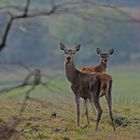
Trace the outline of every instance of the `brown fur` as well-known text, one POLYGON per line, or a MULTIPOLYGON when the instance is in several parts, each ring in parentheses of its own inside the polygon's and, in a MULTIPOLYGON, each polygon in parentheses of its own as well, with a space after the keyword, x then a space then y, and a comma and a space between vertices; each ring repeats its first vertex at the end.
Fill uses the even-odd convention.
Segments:
MULTIPOLYGON (((114 53, 114 49, 110 49, 109 52, 102 52, 98 47, 97 49, 97 54, 99 54, 101 58, 100 63, 95 66, 96 67, 90 66, 86 66, 80 69, 81 71, 85 73, 100 72, 105 72, 107 67, 107 63, 109 56, 113 54, 114 53)), ((112 82, 112 78, 111 75, 107 74, 103 74, 102 76, 100 75, 101 80, 102 78, 101 90, 104 90, 102 89, 106 90, 106 88, 104 88, 109 86, 107 86, 109 83, 111 79, 112 82)), ((101 96, 102 98, 103 94, 107 93, 106 92, 102 92, 101 96)))
POLYGON ((101 80, 101 84, 100 97, 101 97, 108 93, 110 83, 112 83, 112 79, 111 75, 108 74, 104 72, 100 73, 97 73, 98 78, 101 80))
POLYGON ((84 73, 77 69, 75 67, 73 60, 70 60, 68 64, 67 60, 64 64, 65 66, 65 70, 67 78, 71 83, 72 90, 73 90, 75 95, 78 96, 82 97, 84 99, 91 98, 91 96, 90 92, 92 92, 91 89, 92 85, 93 86, 95 90, 96 86, 93 85, 97 84, 96 82, 100 83, 98 82, 100 82, 98 77, 100 77, 100 75, 97 76, 95 73, 90 74, 84 73))
MULTIPOLYGON (((111 75, 110 75, 106 73, 105 72, 107 67, 107 63, 109 56, 113 54, 114 53, 114 49, 109 50, 109 52, 102 52, 98 47, 97 50, 97 54, 99 54, 101 58, 100 63, 95 66, 96 67, 90 66, 86 66, 82 68, 81 69, 82 72, 87 73, 98 72, 98 74, 97 74, 100 80, 101 80, 101 84, 100 95, 99 95, 100 97, 105 96, 107 100, 108 104, 110 110, 112 110, 112 109, 111 105, 112 107, 111 91, 112 83, 112 79, 111 75)), ((90 101, 93 109, 94 111, 94 107, 91 101, 90 99, 90 101)), ((85 109, 83 111, 83 115, 85 115, 85 109)), ((85 101, 83 103, 85 108, 85 102, 85 101)), ((115 126, 113 123, 113 125, 115 131, 115 126)), ((113 113, 111 113, 110 116, 112 116, 111 114, 113 113)))
MULTIPOLYGON (((114 53, 114 49, 112 49, 108 52, 102 52, 98 47, 97 50, 97 54, 99 54, 101 58, 100 63, 95 66, 96 67, 90 66, 86 66, 82 68, 81 67, 81 71, 85 73, 100 72, 105 72, 107 67, 107 63, 109 56, 113 54, 114 53)), ((103 76, 99 78, 103 79, 102 80, 101 88, 100 97, 104 96, 107 92, 108 94, 108 86, 111 79, 112 82, 112 77, 110 75, 106 74, 106 76, 105 74, 103 78, 103 76)), ((85 109, 83 109, 83 117, 85 114, 85 109)), ((94 106, 92 104, 91 102, 91 104, 94 111, 94 106)), ((85 105, 84 101, 83 104, 85 105)))
POLYGON ((100 63, 95 66, 96 67, 90 66, 86 66, 82 68, 81 67, 81 71, 86 73, 97 72, 105 72, 106 71, 107 63, 105 62, 100 62, 100 63))

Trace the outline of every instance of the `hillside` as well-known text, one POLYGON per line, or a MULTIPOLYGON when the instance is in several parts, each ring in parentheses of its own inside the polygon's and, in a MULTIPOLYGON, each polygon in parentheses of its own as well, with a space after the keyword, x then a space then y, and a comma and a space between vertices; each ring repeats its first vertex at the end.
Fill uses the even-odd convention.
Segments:
MULTIPOLYGON (((95 51, 97 47, 107 50, 111 48, 115 48, 115 55, 111 59, 111 64, 120 64, 121 60, 121 64, 130 63, 138 63, 140 59, 140 46, 139 48, 140 40, 139 38, 140 34, 139 23, 135 22, 127 22, 128 18, 127 16, 122 14, 116 10, 109 7, 102 7, 97 5, 89 6, 87 11, 87 6, 82 5, 78 5, 71 8, 73 10, 69 12, 65 12, 58 14, 51 15, 48 17, 40 17, 16 21, 13 26, 8 38, 7 48, 4 49, 0 55, 1 60, 19 60, 29 65, 45 67, 48 66, 54 68, 62 68, 62 55, 59 49, 59 43, 64 42, 67 46, 72 47, 78 43, 82 43, 82 48, 77 60, 79 65, 88 64, 96 64, 99 59, 95 51)), ((131 6, 132 1, 124 1, 129 7, 117 7, 126 12, 132 17, 139 18, 139 1, 135 1, 135 5, 131 6)), ((0 15, 1 22, 0 31, 1 36, 8 18, 5 13, 1 12, 0 15)), ((32 9, 44 9, 45 4, 50 4, 43 0, 43 2, 38 5, 38 1, 33 2, 32 9)), ((20 0, 16 0, 8 2, 11 4, 22 5, 25 3, 21 3, 20 0)), ((1 0, 2 5, 9 1, 2 1, 1 0)), ((13 11, 14 14, 18 11, 13 11)), ((60 1, 57 2, 60 3, 60 1)))

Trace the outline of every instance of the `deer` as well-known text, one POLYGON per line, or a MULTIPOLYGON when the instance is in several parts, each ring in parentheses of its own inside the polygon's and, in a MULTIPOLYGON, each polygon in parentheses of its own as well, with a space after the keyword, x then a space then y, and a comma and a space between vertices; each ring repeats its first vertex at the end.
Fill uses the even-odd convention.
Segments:
MULTIPOLYGON (((100 60, 99 64, 98 64, 95 66, 85 66, 79 70, 81 70, 81 71, 86 73, 99 72, 106 72, 108 61, 109 58, 112 54, 113 56, 114 50, 115 49, 111 49, 107 52, 103 52, 100 48, 97 48, 96 51, 99 56, 100 56, 101 60, 100 60)), ((85 101, 83 101, 83 105, 84 107, 82 115, 83 117, 85 114, 85 108, 86 104, 85 101)), ((94 113, 95 111, 94 110, 94 106, 91 100, 89 100, 91 104, 93 111, 94 113)), ((102 93, 101 98, 103 95, 102 93)), ((96 113, 95 114, 96 116, 96 113)))
POLYGON ((97 48, 96 51, 98 55, 99 55, 101 59, 99 63, 99 65, 98 63, 95 67, 93 66, 85 66, 82 68, 81 69, 82 72, 90 73, 93 72, 105 72, 107 68, 107 63, 110 55, 113 55, 114 51, 114 49, 110 49, 109 52, 102 52, 101 49, 97 48))
MULTIPOLYGON (((75 96, 76 105, 77 113, 77 125, 79 128, 80 124, 80 98, 83 98, 85 102, 86 103, 88 99, 91 99, 93 102, 98 113, 97 118, 95 129, 96 130, 98 130, 99 124, 101 117, 102 113, 102 109, 100 104, 99 99, 101 91, 101 86, 102 82, 107 84, 102 88, 103 92, 107 92, 106 96, 104 97, 106 97, 109 109, 109 112, 112 124, 114 131, 116 130, 115 127, 114 120, 113 122, 112 107, 111 92, 112 78, 109 74, 105 73, 100 73, 96 72, 92 73, 85 73, 76 68, 74 61, 74 56, 80 49, 81 44, 77 45, 74 49, 67 49, 63 43, 60 43, 60 48, 64 53, 64 63, 65 73, 68 80, 71 84, 71 88, 75 96)), ((86 106, 85 105, 86 113, 87 123, 89 126, 89 120, 87 103, 86 106)))

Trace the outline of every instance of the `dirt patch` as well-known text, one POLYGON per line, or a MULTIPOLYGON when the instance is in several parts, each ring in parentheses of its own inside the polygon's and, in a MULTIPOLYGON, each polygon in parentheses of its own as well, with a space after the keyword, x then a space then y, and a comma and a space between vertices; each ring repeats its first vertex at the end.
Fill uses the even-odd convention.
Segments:
POLYGON ((126 127, 132 125, 140 125, 140 119, 138 118, 134 118, 128 119, 130 118, 120 116, 116 116, 115 118, 114 116, 114 121, 116 126, 119 127, 126 127))
POLYGON ((130 119, 130 124, 134 125, 138 125, 140 128, 140 119, 138 118, 134 118, 130 119))

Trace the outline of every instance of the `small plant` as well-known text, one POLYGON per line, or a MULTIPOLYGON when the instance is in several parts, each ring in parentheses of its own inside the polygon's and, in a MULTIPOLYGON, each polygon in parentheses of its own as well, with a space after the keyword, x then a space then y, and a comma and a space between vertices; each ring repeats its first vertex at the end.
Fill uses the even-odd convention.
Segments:
POLYGON ((70 140, 70 138, 65 136, 63 136, 62 139, 65 140, 70 140))
POLYGON ((78 133, 82 134, 87 132, 87 130, 88 126, 86 125, 81 125, 80 127, 76 129, 78 133))
POLYGON ((131 112, 131 108, 126 108, 125 107, 124 112, 131 112))
POLYGON ((0 129, 5 127, 6 125, 7 124, 3 121, 4 120, 0 118, 0 129))

